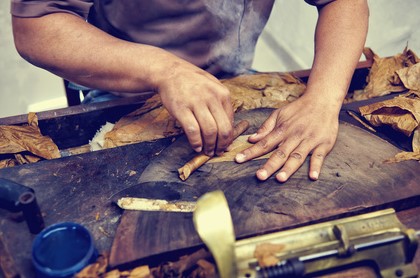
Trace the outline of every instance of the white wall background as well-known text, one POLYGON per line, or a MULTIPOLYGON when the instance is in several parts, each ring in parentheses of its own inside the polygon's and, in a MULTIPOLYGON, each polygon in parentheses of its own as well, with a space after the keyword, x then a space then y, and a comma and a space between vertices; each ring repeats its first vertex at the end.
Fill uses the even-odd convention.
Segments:
MULTIPOLYGON (((66 102, 62 80, 48 72, 30 65, 19 56, 14 47, 10 19, 10 0, 1 0, 0 5, 0 117, 23 114, 32 111, 36 112, 65 106, 66 102)), ((276 0, 275 6, 265 30, 258 43, 254 64, 254 68, 261 71, 289 71, 310 68, 312 62, 313 36, 317 15, 316 8, 308 5, 302 0, 276 0)), ((402 52, 407 43, 410 48, 420 55, 420 0, 391 1, 387 0, 369 0, 370 14, 369 32, 366 46, 370 47, 380 56, 391 56, 402 52)))
MULTIPOLYGON (((303 1, 291 0, 276 0, 274 9, 258 44, 254 64, 257 69, 269 71, 286 71, 310 68, 312 63, 313 45, 313 37, 317 16, 316 8, 307 4, 303 1)), ((406 45, 413 50, 420 56, 420 0, 391 1, 387 0, 368 0, 370 12, 369 28, 366 46, 372 48, 380 57, 391 56, 402 52, 406 45)))
POLYGON ((61 79, 46 71, 33 66, 21 58, 15 49, 12 35, 10 9, 10 0, 1 0, 0 3, 0 117, 23 114, 28 112, 28 107, 33 104, 39 104, 46 108, 50 108, 62 107, 66 105, 63 85, 61 79), (43 104, 44 100, 47 103, 43 104))

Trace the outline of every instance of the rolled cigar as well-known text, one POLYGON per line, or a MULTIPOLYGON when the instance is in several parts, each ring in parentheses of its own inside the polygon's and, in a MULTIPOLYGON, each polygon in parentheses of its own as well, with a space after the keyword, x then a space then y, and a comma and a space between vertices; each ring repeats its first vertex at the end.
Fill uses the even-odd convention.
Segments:
MULTIPOLYGON (((179 176, 181 180, 185 181, 194 171, 203 165, 209 160, 212 158, 202 153, 193 158, 182 167, 178 169, 179 176)), ((249 122, 245 120, 241 120, 234 128, 233 135, 233 139, 235 139, 248 129, 249 125, 249 122)))

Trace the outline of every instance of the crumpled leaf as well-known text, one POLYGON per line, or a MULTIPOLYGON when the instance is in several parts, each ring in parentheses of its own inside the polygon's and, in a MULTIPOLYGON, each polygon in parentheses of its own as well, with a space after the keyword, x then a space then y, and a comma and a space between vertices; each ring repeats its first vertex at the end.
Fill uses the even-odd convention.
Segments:
MULTIPOLYGON (((248 110, 258 108, 278 108, 298 98, 304 91, 306 87, 301 81, 290 74, 276 73, 261 73, 259 74, 244 75, 220 81, 230 90, 232 104, 234 111, 248 110)), ((105 136, 104 148, 108 148, 141 142, 154 140, 175 135, 181 134, 182 130, 175 120, 163 106, 159 95, 155 95, 149 98, 143 106, 137 110, 120 119, 115 125, 112 131, 108 132, 105 136)))
POLYGON ((389 159, 385 160, 385 163, 396 163, 409 160, 416 160, 420 161, 420 152, 400 152, 393 157, 389 159))
POLYGON ((415 91, 420 94, 420 62, 418 62, 418 63, 409 67, 398 70, 396 72, 404 86, 406 88, 410 90, 415 91))
POLYGON ((414 130, 419 126, 420 120, 420 98, 416 97, 413 98, 405 96, 400 96, 392 99, 360 107, 359 109, 362 115, 374 126, 388 125, 407 136, 411 136, 414 130))
POLYGON ((390 125, 396 130, 408 136, 412 136, 412 146, 413 152, 401 152, 384 162, 389 163, 394 163, 409 160, 420 160, 420 99, 419 92, 411 91, 409 93, 401 95, 392 99, 361 107, 359 109, 362 114, 371 124, 376 126, 385 125, 390 125))
POLYGON ((257 259, 259 267, 268 267, 276 265, 279 261, 278 257, 275 255, 282 251, 283 251, 285 247, 284 244, 266 243, 259 243, 255 248, 253 256, 257 259))
POLYGON ((413 135, 413 139, 412 144, 413 152, 401 152, 397 154, 393 157, 384 161, 387 163, 395 163, 408 160, 416 160, 420 161, 420 126, 418 126, 414 132, 413 135))
POLYGON ((0 160, 0 169, 11 167, 13 167, 19 164, 17 162, 15 159, 9 158, 7 159, 0 160))
POLYGON ((233 108, 235 112, 260 108, 278 108, 300 97, 303 93, 306 87, 302 82, 290 74, 282 73, 260 73, 262 74, 243 75, 229 79, 222 80, 222 83, 228 88, 231 93, 231 99, 233 108))
POLYGON ((414 152, 420 152, 420 126, 418 126, 414 132, 413 135, 412 148, 414 152))
POLYGON ((414 52, 406 48, 404 49, 403 53, 390 57, 381 58, 369 48, 365 48, 363 53, 367 59, 373 59, 373 63, 366 81, 367 81, 366 87, 362 90, 354 92, 352 98, 347 100, 347 102, 363 100, 386 95, 395 92, 401 92, 407 89, 401 81, 399 75, 404 75, 405 71, 403 71, 397 75, 397 71, 410 67, 420 62, 420 60, 414 52))
MULTIPOLYGON (((180 134, 182 132, 181 127, 178 126, 175 120, 162 105, 146 111, 141 108, 129 114, 116 123, 113 129, 109 132, 105 134, 104 148, 109 148, 146 141, 151 141, 180 134)), ((156 101, 159 96, 155 94, 153 101, 156 101)))
POLYGON ((51 159, 58 158, 61 156, 57 145, 47 136, 43 136, 38 126, 38 120, 35 113, 28 113, 28 125, 22 126, 0 126, 0 154, 17 154, 16 159, 22 163, 31 163, 40 159, 30 155, 31 154, 45 159, 51 159), (23 152, 29 152, 29 154, 19 154, 23 152))
POLYGON ((100 277, 106 273, 106 270, 108 266, 108 258, 107 254, 100 254, 95 262, 88 265, 75 275, 76 278, 96 278, 100 277))

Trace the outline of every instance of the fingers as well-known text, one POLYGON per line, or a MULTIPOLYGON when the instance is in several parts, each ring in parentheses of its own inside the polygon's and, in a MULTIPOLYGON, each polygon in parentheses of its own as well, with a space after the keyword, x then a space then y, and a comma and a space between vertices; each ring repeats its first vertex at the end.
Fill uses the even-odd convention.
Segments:
POLYGON ((207 156, 213 156, 215 152, 220 155, 231 144, 233 136, 233 111, 230 99, 230 93, 228 89, 222 85, 210 80, 210 82, 202 85, 200 90, 194 86, 184 91, 179 91, 178 95, 171 91, 165 91, 161 93, 162 101, 169 113, 175 117, 182 127, 187 137, 192 148, 197 152, 203 151, 207 156), (193 94, 190 92, 198 92, 193 94))
POLYGON ((256 174, 260 180, 265 180, 275 173, 281 168, 280 172, 277 172, 276 179, 281 182, 285 182, 303 163, 311 150, 310 144, 305 144, 304 140, 300 145, 298 140, 288 140, 279 146, 273 153, 261 169, 258 170, 256 174))
MULTIPOLYGON (((210 106, 210 110, 215 120, 217 128, 217 138, 216 145, 214 149, 217 155, 222 155, 223 153, 231 143, 233 140, 233 114, 234 114, 230 99, 230 94, 227 88, 224 94, 222 101, 220 106, 218 102, 214 103, 210 106)), ((205 143, 207 141, 204 139, 205 143)))
POLYGON ((194 111, 187 110, 187 109, 177 115, 177 117, 187 137, 192 148, 197 152, 203 151, 207 156, 213 156, 215 152, 219 155, 229 146, 233 139, 233 129, 231 121, 225 111, 220 107, 218 108, 209 108, 203 107, 194 111), (209 111, 212 109, 213 112, 209 111))
POLYGON ((186 135, 191 146, 196 152, 201 152, 202 150, 203 144, 202 140, 200 127, 193 113, 189 110, 186 109, 176 115, 176 117, 181 125, 183 130, 186 135))
MULTIPOLYGON (((210 156, 214 155, 218 132, 218 126, 211 112, 207 109, 197 109, 194 113, 201 129, 201 133, 203 144, 203 151, 206 155, 210 156)), ((192 146, 191 142, 190 143, 192 146)))
POLYGON ((331 148, 329 148, 325 145, 321 145, 313 151, 310 161, 309 174, 310 179, 314 180, 318 180, 324 160, 328 153, 330 152, 331 148))
POLYGON ((273 131, 254 145, 236 156, 236 162, 241 163, 262 155, 274 149, 274 151, 266 162, 256 173, 257 178, 262 181, 266 180, 271 176, 276 173, 275 178, 280 182, 286 182, 303 164, 310 153, 312 153, 309 170, 309 178, 312 180, 317 180, 319 176, 324 160, 327 155, 331 150, 334 144, 332 140, 316 140, 312 138, 303 139, 299 137, 289 137, 285 134, 277 130, 277 133, 273 131), (282 142, 277 146, 275 146, 276 142, 282 142), (321 141, 318 145, 313 145, 321 141))
MULTIPOLYGON (((288 180, 290 176, 294 174, 302 165, 306 159, 306 158, 311 150, 311 146, 305 142, 303 141, 301 144, 292 151, 290 153, 287 160, 283 162, 284 164, 280 171, 276 174, 276 179, 280 182, 284 182, 288 180)), ((277 169, 281 167, 281 166, 277 168, 277 169)))
MULTIPOLYGON (((256 174, 258 179, 262 180, 266 180, 272 175, 277 172, 275 178, 280 182, 286 182, 303 164, 313 148, 308 142, 304 141, 296 147, 291 144, 285 143, 277 148, 260 170, 258 170, 256 174)), ((322 144, 314 149, 310 160, 309 177, 312 180, 318 180, 324 160, 331 148, 324 144, 322 144)))
POLYGON ((280 110, 275 110, 264 122, 255 134, 252 134, 249 138, 249 142, 253 143, 257 142, 266 136, 272 131, 273 131, 276 126, 277 118, 278 114, 280 110))
MULTIPOLYGON (((279 141, 281 143, 284 137, 282 125, 277 127, 276 126, 278 114, 280 110, 278 109, 273 112, 261 126, 257 132, 249 137, 248 140, 252 143, 258 142, 251 147, 237 154, 235 158, 235 162, 242 163, 265 154, 269 152, 279 145, 279 141)), ((264 173, 261 174, 264 175, 264 173)))

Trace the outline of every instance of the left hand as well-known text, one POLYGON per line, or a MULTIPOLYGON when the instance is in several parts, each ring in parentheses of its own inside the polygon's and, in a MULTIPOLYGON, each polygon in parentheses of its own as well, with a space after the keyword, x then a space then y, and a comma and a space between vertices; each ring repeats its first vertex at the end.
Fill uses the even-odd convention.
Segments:
POLYGON ((249 141, 256 144, 238 154, 235 159, 239 164, 265 154, 273 150, 273 154, 256 174, 259 180, 266 180, 278 170, 281 169, 276 175, 276 179, 280 182, 285 182, 293 173, 297 171, 304 162, 307 156, 312 153, 309 170, 309 177, 313 180, 317 180, 319 176, 323 162, 325 158, 334 146, 337 137, 338 129, 338 119, 339 107, 332 105, 328 101, 303 95, 302 97, 284 107, 277 109, 270 115, 257 132, 249 137, 249 141))

